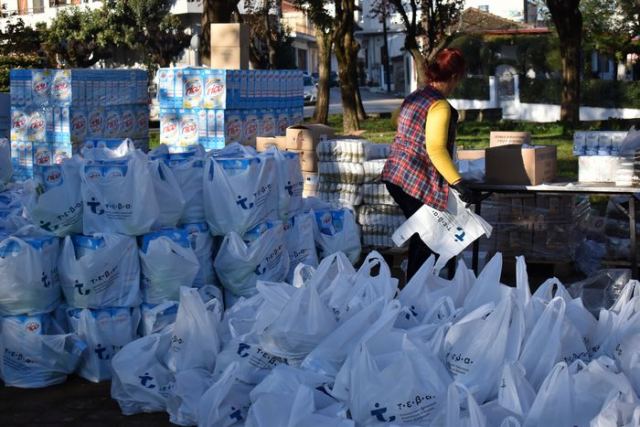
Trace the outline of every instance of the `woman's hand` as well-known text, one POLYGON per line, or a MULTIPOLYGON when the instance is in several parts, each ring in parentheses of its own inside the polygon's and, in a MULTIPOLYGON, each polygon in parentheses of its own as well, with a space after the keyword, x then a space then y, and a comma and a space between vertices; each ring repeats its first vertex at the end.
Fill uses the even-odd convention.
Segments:
POLYGON ((463 180, 459 180, 450 186, 458 193, 459 197, 463 202, 467 204, 471 204, 475 202, 475 196, 474 192, 467 187, 463 180))

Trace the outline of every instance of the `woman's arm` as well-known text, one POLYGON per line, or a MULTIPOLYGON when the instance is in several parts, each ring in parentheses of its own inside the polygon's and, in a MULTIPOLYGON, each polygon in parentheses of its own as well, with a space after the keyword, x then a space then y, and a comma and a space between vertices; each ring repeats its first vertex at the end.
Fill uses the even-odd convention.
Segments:
POLYGON ((450 107, 446 100, 440 100, 433 103, 428 111, 425 130, 426 149, 430 159, 436 169, 444 178, 450 184, 456 184, 462 179, 447 149, 449 123, 451 115, 450 107))

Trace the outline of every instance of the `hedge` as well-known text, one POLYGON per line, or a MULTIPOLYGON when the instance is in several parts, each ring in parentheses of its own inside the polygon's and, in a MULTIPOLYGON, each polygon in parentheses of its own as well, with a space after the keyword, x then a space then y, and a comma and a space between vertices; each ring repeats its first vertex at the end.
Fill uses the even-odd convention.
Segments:
MULTIPOLYGON (((588 79, 581 81, 581 106, 609 108, 635 108, 640 109, 640 81, 620 81, 588 79)), ((526 103, 561 104, 561 81, 556 79, 529 79, 520 75, 520 101, 526 103)))
POLYGON ((455 90, 450 96, 451 99, 484 100, 489 100, 490 96, 489 77, 483 76, 474 76, 472 77, 467 77, 462 80, 455 90))

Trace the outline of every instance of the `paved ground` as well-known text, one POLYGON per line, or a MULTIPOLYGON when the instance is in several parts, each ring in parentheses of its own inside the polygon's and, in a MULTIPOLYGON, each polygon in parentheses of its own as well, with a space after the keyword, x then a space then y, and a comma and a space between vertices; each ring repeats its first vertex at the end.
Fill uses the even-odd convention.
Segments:
MULTIPOLYGON (((361 88, 361 94, 366 113, 390 113, 400 106, 403 99, 391 94, 370 92, 368 88, 361 88)), ((332 88, 330 94, 330 99, 329 114, 340 114, 342 111, 340 92, 339 88, 332 88)), ((311 105, 304 108, 304 113, 305 117, 311 117, 315 106, 311 105)))

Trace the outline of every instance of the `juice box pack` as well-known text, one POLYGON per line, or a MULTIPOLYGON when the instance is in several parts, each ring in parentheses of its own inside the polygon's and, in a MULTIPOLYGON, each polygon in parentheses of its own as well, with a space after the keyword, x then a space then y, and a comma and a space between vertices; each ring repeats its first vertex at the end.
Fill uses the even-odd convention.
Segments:
POLYGON ((160 106, 166 108, 173 108, 238 109, 287 108, 299 107, 303 105, 303 73, 298 70, 223 70, 203 68, 163 68, 158 71, 158 88, 157 95, 160 106))
POLYGON ((148 104, 148 80, 146 70, 116 69, 12 69, 10 73, 10 82, 11 102, 12 106, 107 106, 131 104, 148 104))

